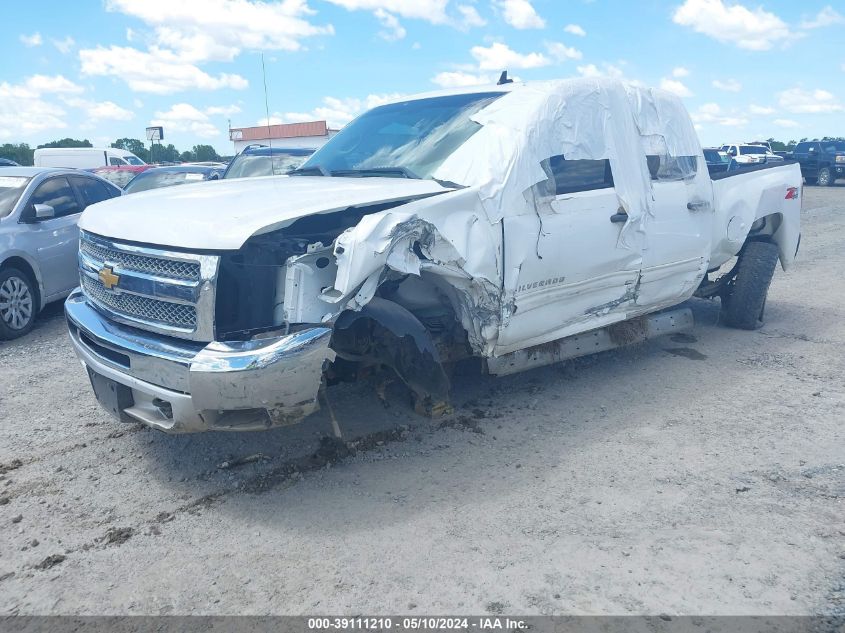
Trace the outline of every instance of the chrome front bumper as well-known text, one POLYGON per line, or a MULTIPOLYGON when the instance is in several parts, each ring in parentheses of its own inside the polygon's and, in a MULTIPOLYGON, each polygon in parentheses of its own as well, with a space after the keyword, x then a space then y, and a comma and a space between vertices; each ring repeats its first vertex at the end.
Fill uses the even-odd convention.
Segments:
POLYGON ((325 361, 334 358, 329 346, 331 328, 315 327, 286 335, 240 342, 214 342, 207 344, 162 336, 110 321, 89 305, 80 291, 76 290, 66 299, 65 308, 70 337, 76 352, 88 372, 99 402, 115 416, 127 421, 138 421, 172 434, 213 430, 259 430, 296 423, 318 409, 317 394, 325 361))

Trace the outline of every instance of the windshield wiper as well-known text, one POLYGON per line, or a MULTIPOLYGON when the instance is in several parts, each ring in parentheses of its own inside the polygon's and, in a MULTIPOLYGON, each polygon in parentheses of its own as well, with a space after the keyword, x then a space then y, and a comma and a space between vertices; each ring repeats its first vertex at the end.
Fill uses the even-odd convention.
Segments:
POLYGON ((319 165, 313 165, 315 166, 302 167, 295 169, 289 172, 288 175, 293 176, 307 176, 312 175, 329 177, 333 175, 325 168, 319 165))
POLYGON ((407 167, 399 166, 393 167, 379 167, 355 169, 346 169, 332 170, 331 176, 346 177, 361 177, 384 176, 398 176, 411 179, 422 179, 407 167))

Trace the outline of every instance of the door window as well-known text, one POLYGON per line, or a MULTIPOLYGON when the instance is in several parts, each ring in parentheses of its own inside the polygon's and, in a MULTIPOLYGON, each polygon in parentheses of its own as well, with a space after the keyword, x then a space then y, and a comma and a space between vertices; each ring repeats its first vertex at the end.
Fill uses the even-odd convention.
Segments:
POLYGON ((79 192, 82 202, 82 210, 95 203, 115 197, 120 195, 120 191, 101 182, 92 178, 76 176, 72 176, 71 180, 79 192))
POLYGON ((555 195, 608 188, 612 188, 614 184, 610 165, 608 159, 592 160, 587 159, 567 160, 562 154, 543 161, 541 165, 546 173, 550 174, 550 180, 554 183, 555 195))
POLYGON ((126 162, 121 159, 117 157, 110 156, 109 159, 109 165, 114 166, 119 166, 126 165, 126 162))
POLYGON ((60 217, 78 213, 82 210, 74 192, 66 177, 55 177, 47 180, 38 186, 30 198, 30 208, 35 204, 46 204, 52 206, 55 211, 55 217, 60 217))

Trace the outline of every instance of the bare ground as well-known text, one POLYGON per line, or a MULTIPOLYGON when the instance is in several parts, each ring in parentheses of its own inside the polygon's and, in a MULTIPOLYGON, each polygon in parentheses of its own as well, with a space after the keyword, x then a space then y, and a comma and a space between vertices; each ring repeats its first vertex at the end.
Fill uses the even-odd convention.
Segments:
POLYGON ((0 346, 0 614, 302 614, 306 613, 737 614, 845 614, 845 237, 845 185, 831 188, 805 188, 801 257, 792 272, 776 274, 767 308, 767 325, 758 332, 733 331, 718 324, 718 302, 691 301, 697 322, 694 332, 508 378, 479 377, 471 371, 457 378, 455 416, 432 422, 412 414, 398 385, 388 388, 388 408, 377 400, 372 383, 334 388, 328 394, 347 439, 364 438, 353 452, 320 440, 331 431, 325 411, 296 427, 257 434, 212 434, 174 437, 114 421, 100 410, 67 341, 59 305, 49 308, 30 337, 0 346))

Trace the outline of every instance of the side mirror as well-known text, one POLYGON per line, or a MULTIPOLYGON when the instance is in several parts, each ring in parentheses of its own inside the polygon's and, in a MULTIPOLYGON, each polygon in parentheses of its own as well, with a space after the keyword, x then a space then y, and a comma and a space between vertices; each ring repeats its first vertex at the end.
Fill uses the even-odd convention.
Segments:
POLYGON ((49 219, 55 217, 55 210, 53 206, 45 204, 34 204, 35 218, 39 220, 44 219, 49 219))
POLYGON ((218 174, 214 173, 209 176, 208 180, 216 180, 220 178, 220 177, 218 174))

